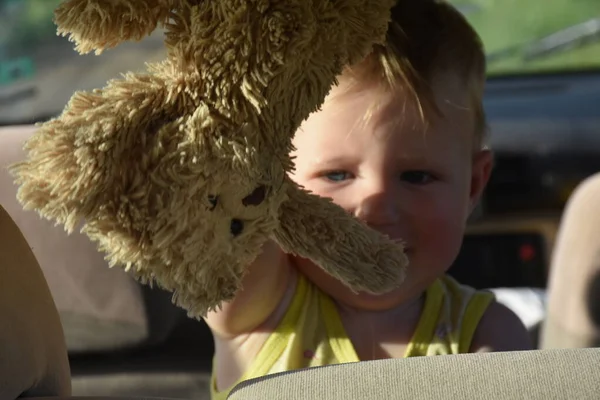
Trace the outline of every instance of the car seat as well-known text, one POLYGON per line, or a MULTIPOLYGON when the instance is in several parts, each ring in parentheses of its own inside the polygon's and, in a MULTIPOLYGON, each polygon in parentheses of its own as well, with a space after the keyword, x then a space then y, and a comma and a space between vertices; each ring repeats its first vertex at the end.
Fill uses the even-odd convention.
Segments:
POLYGON ((477 400, 523 399, 532 400, 563 399, 598 400, 600 392, 600 349, 565 349, 561 350, 539 350, 515 352, 483 353, 368 361, 307 369, 271 375, 243 382, 237 385, 228 396, 229 400, 253 400, 276 399, 297 400, 396 399, 425 400, 444 399, 477 400))
POLYGON ((4 209, 0 205, 0 400, 12 400, 19 396, 69 396, 71 392, 67 352, 60 320, 51 295, 41 270, 28 244, 17 226, 4 209))

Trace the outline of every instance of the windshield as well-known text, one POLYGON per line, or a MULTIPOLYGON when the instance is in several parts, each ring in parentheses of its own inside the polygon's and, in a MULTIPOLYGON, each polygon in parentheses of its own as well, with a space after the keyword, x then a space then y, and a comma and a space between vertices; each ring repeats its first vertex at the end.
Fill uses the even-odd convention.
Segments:
POLYGON ((487 54, 489 75, 496 75, 587 70, 600 68, 600 4, 598 0, 455 0, 451 2, 463 12, 482 38, 487 54))
MULTIPOLYGON (((0 124, 27 123, 52 116, 59 112, 75 90, 87 90, 104 86, 108 79, 117 78, 125 71, 143 69, 145 61, 156 61, 165 57, 160 31, 139 43, 126 43, 99 56, 92 55, 80 56, 74 51, 73 46, 66 38, 57 36, 52 20, 53 11, 61 0, 0 0, 0 124)), ((486 49, 490 76, 588 70, 600 68, 600 8, 597 0, 451 0, 453 4, 465 15, 479 33, 486 49)))

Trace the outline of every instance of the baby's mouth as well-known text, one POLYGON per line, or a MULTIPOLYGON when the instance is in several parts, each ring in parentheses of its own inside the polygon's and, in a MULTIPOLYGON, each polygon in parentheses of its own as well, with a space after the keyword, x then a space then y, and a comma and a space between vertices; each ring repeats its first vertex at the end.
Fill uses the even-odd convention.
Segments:
POLYGON ((411 261, 415 254, 415 248, 411 246, 405 244, 403 250, 403 251, 409 262, 411 261))

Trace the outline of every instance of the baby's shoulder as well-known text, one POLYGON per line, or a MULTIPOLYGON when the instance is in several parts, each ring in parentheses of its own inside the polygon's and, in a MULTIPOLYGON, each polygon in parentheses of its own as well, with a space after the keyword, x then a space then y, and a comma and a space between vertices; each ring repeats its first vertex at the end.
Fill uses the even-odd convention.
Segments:
POLYGON ((513 351, 526 350, 532 349, 532 345, 530 335, 523 323, 516 314, 507 307, 495 300, 490 303, 482 317, 478 325, 474 335, 471 347, 471 352, 513 351))
POLYGON ((531 348, 531 340, 527 330, 518 316, 506 306, 498 302, 493 292, 488 290, 478 290, 466 285, 462 285, 448 275, 441 280, 445 286, 447 294, 453 304, 454 314, 463 316, 459 325, 470 332, 468 336, 472 336, 469 352, 481 352, 502 351, 523 350, 531 348))

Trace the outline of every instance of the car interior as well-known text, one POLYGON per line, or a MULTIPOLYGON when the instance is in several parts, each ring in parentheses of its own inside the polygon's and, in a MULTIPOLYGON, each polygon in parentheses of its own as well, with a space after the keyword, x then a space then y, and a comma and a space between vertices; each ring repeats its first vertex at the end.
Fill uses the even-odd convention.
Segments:
MULTIPOLYGON (((418 399, 449 398, 600 399, 600 9, 596 0, 454 0, 455 4, 479 32, 488 53, 488 75, 484 103, 490 131, 488 145, 495 153, 495 166, 483 199, 469 222, 461 251, 448 273, 464 284, 491 291, 520 317, 530 332, 536 351, 370 361, 277 374, 241 383, 230 395, 231 399, 311 398, 316 399, 380 398, 418 399)), ((32 350, 48 356, 51 364, 11 351, 17 348, 2 337, 10 330, 0 328, 0 400, 20 398, 149 398, 208 399, 214 342, 204 321, 192 319, 172 303, 170 293, 137 282, 121 269, 111 268, 85 235, 75 232, 71 234, 21 207, 16 198, 17 187, 6 168, 24 157, 23 143, 35 133, 35 124, 58 115, 74 91, 97 88, 123 72, 143 68, 143 63, 164 58, 161 31, 137 43, 127 43, 102 55, 78 55, 69 41, 55 34, 51 15, 59 0, 0 0, 0 261, 0 327, 25 321, 24 336, 31 330, 39 337, 40 347, 32 350), (62 362, 45 349, 57 349, 56 335, 65 335, 71 390, 65 395, 56 376, 50 375, 52 390, 38 391, 36 378, 21 382, 12 378, 16 366, 29 367, 35 376, 62 362), (9 265, 21 265, 28 278, 41 270, 44 279, 24 286, 9 265), (52 306, 56 307, 60 327, 54 327, 52 306)))

